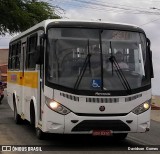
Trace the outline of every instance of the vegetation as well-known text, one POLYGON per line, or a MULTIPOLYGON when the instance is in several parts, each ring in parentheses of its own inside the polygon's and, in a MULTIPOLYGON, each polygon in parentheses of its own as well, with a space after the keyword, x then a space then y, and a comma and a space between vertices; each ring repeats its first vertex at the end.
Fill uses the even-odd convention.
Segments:
POLYGON ((5 33, 9 33, 11 34, 17 32, 23 31, 36 24, 46 19, 53 18, 60 18, 59 16, 55 14, 54 10, 55 9, 46 2, 39 2, 35 0, 0 0, 0 35, 4 35, 5 33))

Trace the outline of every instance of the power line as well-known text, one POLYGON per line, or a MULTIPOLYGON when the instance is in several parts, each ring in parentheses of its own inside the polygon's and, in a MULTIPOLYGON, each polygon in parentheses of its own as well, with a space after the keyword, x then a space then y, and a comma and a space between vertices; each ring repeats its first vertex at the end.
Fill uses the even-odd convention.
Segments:
MULTIPOLYGON (((58 4, 63 4, 67 3, 66 5, 70 6, 88 8, 92 10, 104 11, 104 12, 108 11, 106 12, 111 12, 120 14, 127 13, 132 14, 136 14, 153 15, 160 15, 160 12, 154 11, 149 11, 149 9, 144 9, 146 8, 132 6, 119 4, 104 2, 103 4, 102 1, 96 0, 94 0, 94 2, 82 0, 61 0, 61 2, 58 1, 58 4), (82 4, 87 4, 85 5, 80 5, 82 4), (108 8, 107 10, 105 9, 108 8)), ((57 0, 47 0, 45 1, 49 2, 48 1, 51 3, 51 2, 55 2, 56 4, 57 0)), ((53 7, 57 8, 55 7, 58 6, 58 5, 57 5, 53 7)), ((62 14, 65 14, 65 10, 64 13, 62 14)))
POLYGON ((148 22, 141 25, 139 26, 144 26, 153 22, 160 20, 160 18, 158 18, 153 20, 152 20, 148 22))
POLYGON ((126 5, 118 3, 109 3, 105 1, 104 3, 104 1, 94 0, 94 2, 97 2, 102 4, 105 3, 113 5, 116 5, 126 7, 134 8, 138 9, 136 8, 141 9, 147 9, 145 8, 134 6, 126 5))
MULTIPOLYGON (((103 11, 107 11, 102 8, 93 6, 87 6, 86 4, 86 6, 79 4, 78 5, 74 3, 75 4, 71 3, 73 4, 70 3, 67 3, 67 5, 76 7, 76 6, 84 8, 88 8, 94 10, 103 11)), ((116 11, 112 8, 110 9, 108 9, 107 12, 112 12, 116 11)), ((53 6, 55 7, 53 8, 56 8, 55 12, 57 9, 57 5, 59 4, 57 4, 53 6)), ((118 12, 121 11, 120 9, 119 11, 117 9, 116 13, 120 13, 122 12, 118 12)), ((62 3, 61 1, 61 4, 65 4, 64 0, 62 3)), ((90 12, 91 12, 91 10, 87 10, 90 12)), ((50 0, 48 1, 52 1, 52 2, 54 1, 50 0)), ((65 12, 65 11, 64 10, 64 12, 65 12)))
POLYGON ((93 5, 99 6, 104 8, 109 7, 107 8, 119 9, 127 11, 132 11, 130 10, 135 11, 139 11, 136 13, 143 14, 149 14, 156 15, 160 15, 160 13, 158 12, 149 11, 137 9, 132 9, 128 7, 123 7, 115 5, 105 4, 94 2, 87 1, 81 0, 73 0, 71 1, 76 1, 76 2, 88 4, 93 5))

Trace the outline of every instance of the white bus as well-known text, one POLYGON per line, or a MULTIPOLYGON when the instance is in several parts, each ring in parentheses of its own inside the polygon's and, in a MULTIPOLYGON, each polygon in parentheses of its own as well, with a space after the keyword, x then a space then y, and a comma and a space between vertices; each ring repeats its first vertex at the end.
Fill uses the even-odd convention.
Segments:
POLYGON ((7 91, 8 102, 11 108, 14 112, 14 119, 17 124, 26 118, 36 129, 36 134, 39 139, 42 139, 46 133, 69 134, 86 134, 112 136, 118 139, 125 139, 128 133, 143 132, 149 131, 150 127, 151 93, 151 78, 153 78, 152 56, 150 48, 150 42, 142 29, 137 26, 124 24, 89 21, 56 20, 46 20, 34 26, 15 37, 10 42, 8 68, 7 91), (120 53, 118 57, 115 54, 120 53))

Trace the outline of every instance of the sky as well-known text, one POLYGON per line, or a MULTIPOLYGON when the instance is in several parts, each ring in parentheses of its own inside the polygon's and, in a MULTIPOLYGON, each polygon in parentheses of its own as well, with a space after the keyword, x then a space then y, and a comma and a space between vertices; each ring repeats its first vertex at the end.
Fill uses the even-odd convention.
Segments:
MULTIPOLYGON (((90 20, 94 21, 98 20, 110 22, 118 22, 132 24, 140 26, 145 32, 147 36, 151 41, 151 47, 153 59, 154 75, 154 79, 152 79, 152 94, 155 95, 160 95, 160 60, 160 5, 160 0, 105 0, 53 0, 42 0, 47 2, 56 8, 56 13, 66 19, 86 20, 90 20)), ((7 34, 5 37, 0 37, 0 48, 8 48, 10 39, 13 37, 7 34)))

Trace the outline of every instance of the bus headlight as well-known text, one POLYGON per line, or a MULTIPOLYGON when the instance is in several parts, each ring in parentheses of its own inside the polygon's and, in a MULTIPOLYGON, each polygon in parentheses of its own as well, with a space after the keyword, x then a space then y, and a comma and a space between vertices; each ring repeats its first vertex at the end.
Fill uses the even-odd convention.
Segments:
POLYGON ((147 101, 133 109, 132 112, 137 115, 138 115, 146 111, 150 108, 151 104, 150 106, 151 102, 150 100, 148 101, 147 101))
POLYGON ((64 115, 66 115, 71 112, 70 110, 58 102, 54 100, 47 98, 46 99, 46 103, 49 108, 58 113, 64 115))

